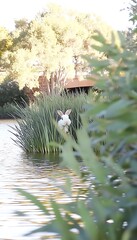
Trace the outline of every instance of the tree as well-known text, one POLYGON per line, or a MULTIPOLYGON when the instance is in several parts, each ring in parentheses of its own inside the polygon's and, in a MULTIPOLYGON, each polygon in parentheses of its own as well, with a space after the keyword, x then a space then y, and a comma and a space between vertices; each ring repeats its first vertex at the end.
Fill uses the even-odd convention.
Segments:
POLYGON ((132 23, 132 27, 130 27, 126 33, 125 32, 128 47, 132 52, 137 51, 137 22, 136 24, 137 16, 137 0, 131 0, 128 7, 127 8, 128 12, 129 10, 129 21, 133 22, 132 23))
POLYGON ((6 104, 10 103, 11 104, 15 104, 15 103, 24 105, 24 101, 28 103, 28 99, 23 90, 19 90, 19 88, 18 83, 12 80, 6 79, 4 79, 6 80, 2 82, 0 86, 0 107, 2 107, 6 104))
POLYGON ((5 59, 7 51, 11 49, 12 47, 13 42, 12 41, 12 37, 5 28, 0 26, 0 74, 1 72, 0 77, 0 83, 2 82, 5 77, 7 73, 6 70, 5 59))
POLYGON ((12 39, 10 35, 6 29, 2 27, 0 27, 0 59, 2 55, 2 54, 9 49, 10 49, 10 48, 12 44, 12 39))
POLYGON ((26 84, 29 86, 33 86, 37 85, 38 75, 43 74, 49 82, 49 92, 53 89, 59 91, 63 83, 65 83, 66 78, 73 79, 77 71, 81 75, 86 72, 88 67, 86 62, 81 57, 81 55, 90 54, 94 57, 97 53, 97 51, 93 50, 92 45, 94 42, 91 37, 92 33, 102 28, 105 33, 109 35, 110 30, 106 26, 103 28, 100 20, 95 17, 88 14, 82 14, 75 12, 67 12, 57 5, 51 4, 46 12, 39 13, 33 21, 29 22, 23 19, 16 22, 16 28, 14 32, 12 32, 13 44, 12 50, 7 53, 4 64, 8 70, 8 74, 14 79, 19 82, 20 87, 22 87, 26 84))

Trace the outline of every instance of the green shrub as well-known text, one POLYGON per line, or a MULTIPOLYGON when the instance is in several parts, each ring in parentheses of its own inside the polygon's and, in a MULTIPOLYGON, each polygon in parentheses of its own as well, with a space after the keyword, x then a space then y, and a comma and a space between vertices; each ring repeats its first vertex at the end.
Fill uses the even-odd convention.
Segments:
POLYGON ((18 117, 18 115, 16 115, 16 111, 14 105, 12 104, 6 103, 8 104, 5 104, 2 108, 0 105, 0 119, 11 119, 16 117, 17 119, 18 117))
POLYGON ((20 145, 23 150, 27 152, 40 152, 42 153, 54 151, 53 152, 59 151, 59 144, 64 143, 64 138, 57 129, 57 121, 59 120, 59 116, 57 114, 57 110, 61 109, 64 113, 67 109, 71 108, 72 112, 70 116, 72 123, 69 129, 69 134, 76 138, 76 130, 81 126, 80 113, 82 110, 83 103, 86 103, 86 94, 80 94, 76 96, 72 95, 65 95, 61 96, 57 95, 46 96, 39 97, 35 103, 30 106, 26 106, 26 108, 16 107, 16 114, 22 119, 18 121, 18 125, 15 127, 16 143, 20 145), (56 142, 57 144, 52 144, 56 142))
POLYGON ((19 86, 17 82, 12 80, 6 79, 0 84, 0 106, 2 107, 6 104, 16 104, 14 103, 20 104, 24 104, 24 100, 26 102, 28 102, 28 100, 24 93, 24 91, 19 89, 19 86))
MULTIPOLYGON (((77 142, 69 136, 62 149, 63 164, 75 172, 87 185, 87 192, 84 197, 78 196, 77 201, 62 205, 56 203, 51 200, 52 213, 54 211, 55 219, 48 224, 39 229, 37 229, 29 234, 35 233, 41 231, 52 231, 60 234, 61 239, 68 240, 78 239, 85 240, 136 240, 137 232, 137 139, 137 75, 137 58, 136 54, 129 52, 120 36, 118 37, 112 34, 112 43, 108 44, 101 34, 94 37, 99 43, 95 48, 101 52, 105 52, 108 58, 100 61, 94 60, 89 57, 87 59, 97 75, 100 81, 98 85, 103 91, 103 101, 99 99, 95 101, 89 100, 86 110, 81 116, 83 127, 77 131, 77 142), (98 143, 99 154, 95 154, 94 147, 98 143), (77 214, 81 219, 77 221, 72 213, 77 214)), ((32 195, 22 190, 17 190, 22 194, 32 201, 36 205, 47 215, 50 215, 50 211, 44 206, 32 195)), ((70 186, 66 185, 66 193, 72 194, 70 186)), ((71 186, 73 188, 73 183, 71 186)))

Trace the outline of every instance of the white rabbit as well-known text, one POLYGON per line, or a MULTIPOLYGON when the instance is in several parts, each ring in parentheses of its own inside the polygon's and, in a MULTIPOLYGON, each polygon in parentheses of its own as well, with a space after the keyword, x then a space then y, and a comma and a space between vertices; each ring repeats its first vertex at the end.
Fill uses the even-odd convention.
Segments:
POLYGON ((65 131, 65 133, 68 133, 68 127, 70 126, 71 122, 71 120, 69 118, 69 114, 71 113, 71 109, 68 109, 65 113, 65 115, 61 110, 57 110, 57 112, 61 117, 62 118, 58 121, 58 125, 60 128, 61 129, 65 131))

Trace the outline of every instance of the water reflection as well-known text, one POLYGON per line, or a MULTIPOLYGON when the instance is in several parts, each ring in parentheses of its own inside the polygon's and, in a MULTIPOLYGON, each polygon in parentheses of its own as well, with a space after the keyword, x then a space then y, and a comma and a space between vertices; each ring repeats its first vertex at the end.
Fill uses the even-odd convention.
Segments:
POLYGON ((52 239, 60 239, 52 233, 41 233, 31 236, 23 236, 24 234, 37 228, 41 226, 41 224, 46 224, 50 219, 49 217, 45 217, 39 209, 26 199, 17 192, 15 188, 22 188, 27 191, 34 195, 48 207, 50 207, 49 202, 51 198, 53 198, 60 202, 64 203, 70 201, 70 199, 64 195, 63 191, 57 187, 62 186, 65 182, 68 175, 72 175, 72 182, 74 177, 75 189, 81 188, 79 181, 65 168, 61 168, 59 164, 61 160, 58 156, 54 154, 50 155, 32 154, 24 154, 20 148, 14 144, 11 138, 13 136, 10 132, 10 126, 14 126, 15 121, 0 120, 0 188, 0 239, 5 240, 29 240, 52 239), (17 216, 17 212, 22 212, 26 215, 17 216))

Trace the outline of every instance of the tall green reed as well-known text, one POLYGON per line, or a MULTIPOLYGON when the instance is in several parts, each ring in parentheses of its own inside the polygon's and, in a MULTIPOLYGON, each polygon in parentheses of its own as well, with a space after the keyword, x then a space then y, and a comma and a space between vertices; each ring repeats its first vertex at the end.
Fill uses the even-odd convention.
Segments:
POLYGON ((15 135, 16 139, 13 140, 26 152, 39 152, 43 153, 48 152, 56 152, 60 150, 59 145, 64 142, 64 138, 57 126, 57 121, 59 120, 59 116, 57 114, 57 110, 62 110, 63 112, 70 108, 73 110, 70 116, 72 123, 69 129, 69 133, 76 139, 76 129, 80 128, 81 124, 80 114, 83 110, 82 108, 85 103, 87 98, 86 94, 82 93, 77 95, 71 94, 63 94, 62 96, 58 95, 45 95, 41 96, 37 99, 35 103, 30 106, 26 106, 26 108, 21 108, 20 106, 16 106, 16 113, 19 117, 16 125, 13 129, 12 133, 15 135))

